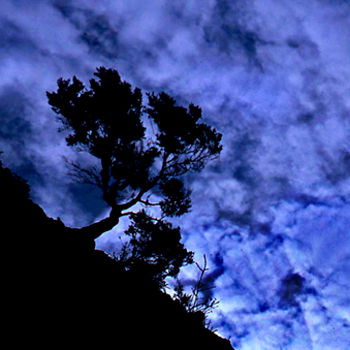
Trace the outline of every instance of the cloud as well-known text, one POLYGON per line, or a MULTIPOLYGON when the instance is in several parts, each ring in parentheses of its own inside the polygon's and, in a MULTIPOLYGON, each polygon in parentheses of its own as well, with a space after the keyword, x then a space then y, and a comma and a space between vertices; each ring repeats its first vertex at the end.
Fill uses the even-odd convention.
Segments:
POLYGON ((349 288, 349 236, 347 226, 349 222, 348 207, 341 209, 339 203, 332 206, 319 204, 304 204, 293 202, 285 206, 285 215, 276 219, 271 226, 272 234, 255 236, 237 234, 227 225, 227 232, 219 238, 220 246, 213 247, 208 241, 208 251, 221 251, 226 272, 216 280, 216 295, 221 301, 221 311, 214 316, 215 325, 225 334, 234 334, 234 344, 244 349, 254 346, 254 339, 259 339, 259 346, 263 349, 271 349, 277 346, 283 346, 287 348, 346 348, 349 321, 345 311, 349 302, 346 290, 349 288), (332 336, 332 328, 337 330, 337 337, 332 336))
POLYGON ((1 96, 0 106, 2 123, 0 127, 1 141, 0 146, 3 152, 2 158, 11 169, 28 180, 32 188, 32 197, 41 204, 49 215, 62 217, 66 223, 76 226, 92 221, 105 208, 95 191, 82 191, 81 186, 72 183, 67 176, 67 171, 62 156, 74 159, 78 157, 65 146, 64 137, 57 132, 58 125, 46 102, 45 92, 56 88, 55 83, 58 78, 67 74, 81 74, 86 77, 94 67, 94 60, 84 60, 87 50, 74 27, 67 22, 62 15, 44 1, 33 2, 30 7, 27 2, 17 1, 16 4, 5 0, 0 17, 0 24, 4 29, 0 36, 1 47, 0 54, 0 90, 1 96), (40 23, 36 20, 39 12, 42 16, 40 23))
MULTIPOLYGON (((118 68, 125 79, 144 89, 169 92, 181 103, 194 102, 202 107, 205 119, 223 133, 224 149, 221 156, 201 173, 187 178, 193 189, 193 212, 184 216, 178 223, 183 227, 183 238, 188 248, 197 251, 197 261, 206 253, 209 265, 208 280, 217 287, 212 291, 221 303, 213 318, 221 333, 231 338, 237 348, 286 349, 325 349, 349 347, 348 335, 350 320, 346 311, 350 303, 347 293, 349 285, 349 203, 350 189, 349 166, 350 62, 348 58, 350 48, 349 1, 312 0, 304 3, 272 0, 243 1, 212 0, 171 2, 158 0, 143 2, 133 0, 126 2, 100 1, 98 5, 91 1, 18 1, 5 0, 2 4, 0 44, 0 75, 1 149, 5 151, 6 162, 28 178, 33 187, 34 196, 50 215, 62 217, 66 223, 78 226, 103 216, 106 210, 96 192, 89 192, 69 180, 62 156, 75 160, 92 161, 67 149, 46 103, 45 90, 54 91, 57 78, 77 76, 87 82, 96 66, 103 65, 118 68)), ((110 252, 117 244, 119 231, 105 237, 98 243, 110 252)), ((184 276, 189 280, 193 279, 192 272, 184 276)))

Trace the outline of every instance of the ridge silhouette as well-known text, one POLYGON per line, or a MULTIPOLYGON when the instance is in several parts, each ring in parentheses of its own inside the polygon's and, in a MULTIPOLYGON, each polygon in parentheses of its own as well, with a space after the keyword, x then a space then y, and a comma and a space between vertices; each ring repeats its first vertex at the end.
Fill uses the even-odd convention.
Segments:
POLYGON ((119 263, 103 252, 95 249, 94 238, 83 235, 81 231, 67 227, 61 221, 47 217, 42 209, 30 199, 29 188, 24 181, 0 164, 0 182, 3 206, 2 215, 3 235, 5 242, 5 286, 7 306, 8 324, 14 328, 14 332, 21 335, 18 341, 27 345, 46 346, 97 346, 101 348, 114 347, 118 349, 137 349, 143 347, 155 349, 174 348, 191 349, 195 348, 224 349, 233 349, 228 341, 218 336, 204 326, 201 315, 186 312, 181 305, 159 289, 158 285, 142 270, 125 271, 119 263))

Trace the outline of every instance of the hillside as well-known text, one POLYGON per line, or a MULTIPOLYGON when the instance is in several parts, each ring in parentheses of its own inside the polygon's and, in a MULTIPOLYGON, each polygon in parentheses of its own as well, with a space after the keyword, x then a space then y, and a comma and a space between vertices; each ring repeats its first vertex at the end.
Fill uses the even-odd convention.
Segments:
POLYGON ((86 239, 77 233, 80 231, 65 226, 61 221, 47 217, 42 209, 30 200, 29 187, 9 170, 0 166, 0 180, 3 205, 2 218, 4 245, 5 284, 7 313, 9 331, 14 333, 13 341, 40 346, 96 346, 100 348, 109 347, 119 349, 136 349, 140 348, 161 349, 171 348, 192 349, 208 348, 218 350, 232 348, 228 340, 223 339, 205 327, 202 315, 197 313, 189 313, 176 301, 156 287, 143 271, 125 271, 119 263, 101 251, 95 250, 94 242, 86 239))

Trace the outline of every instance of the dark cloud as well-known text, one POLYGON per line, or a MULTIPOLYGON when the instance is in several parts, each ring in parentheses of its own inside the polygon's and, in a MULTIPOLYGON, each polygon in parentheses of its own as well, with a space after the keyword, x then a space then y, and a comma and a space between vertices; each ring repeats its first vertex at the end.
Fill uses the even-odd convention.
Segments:
POLYGON ((336 184, 349 178, 350 176, 350 153, 347 149, 340 150, 331 157, 324 153, 323 156, 325 161, 323 167, 324 172, 326 180, 328 180, 331 184, 336 185, 336 184))
POLYGON ((291 273, 282 280, 281 285, 279 292, 280 298, 280 306, 283 307, 297 306, 298 304, 296 297, 300 295, 303 292, 305 280, 303 277, 296 273, 291 273))
POLYGON ((4 86, 0 91, 0 149, 3 153, 1 157, 8 164, 12 164, 12 170, 26 179, 31 179, 31 184, 37 184, 42 183, 42 177, 35 165, 34 155, 29 152, 27 148, 33 141, 33 129, 29 119, 30 114, 33 107, 30 101, 22 91, 20 86, 14 86, 4 86))
POLYGON ((313 113, 309 113, 305 112, 307 113, 301 113, 298 117, 298 121, 302 122, 300 123, 305 123, 307 124, 313 121, 315 117, 313 113))
POLYGON ((20 147, 23 148, 25 143, 30 138, 33 131, 30 123, 26 118, 28 115, 28 111, 31 105, 29 100, 20 90, 20 86, 5 86, 0 91, 0 109, 1 119, 0 128, 1 138, 2 138, 20 143, 20 147))
POLYGON ((5 18, 0 18, 0 28, 5 29, 0 32, 0 55, 7 55, 15 53, 20 50, 22 55, 33 53, 34 51, 39 49, 33 40, 24 32, 22 28, 13 22, 5 18))
POLYGON ((306 38, 296 36, 287 38, 286 42, 289 47, 294 50, 296 50, 297 53, 300 57, 301 58, 305 60, 316 60, 319 56, 319 52, 317 44, 306 37, 306 38))
POLYGON ((266 302, 262 302, 259 306, 259 312, 263 312, 261 313, 268 311, 270 308, 269 304, 265 301, 266 302))
POLYGON ((82 42, 86 43, 91 53, 110 59, 117 58, 119 49, 118 38, 118 32, 110 25, 109 20, 106 16, 98 14, 89 9, 74 6, 74 3, 65 1, 56 1, 55 6, 60 13, 69 20, 72 24, 80 33, 80 38, 82 42))
POLYGON ((214 264, 214 268, 211 268, 204 276, 203 281, 203 285, 206 286, 203 295, 205 300, 208 300, 214 296, 215 281, 222 275, 224 274, 225 270, 225 266, 223 258, 220 253, 221 252, 217 252, 213 258, 212 260, 214 264))
POLYGON ((244 15, 247 11, 247 4, 243 1, 232 2, 225 0, 216 1, 212 16, 208 24, 203 27, 204 37, 205 42, 211 47, 216 47, 221 52, 227 55, 235 62, 237 56, 246 57, 248 63, 256 66, 261 69, 263 68, 259 58, 259 54, 258 52, 259 46, 271 44, 271 42, 262 39, 258 33, 252 29, 248 28, 247 24, 244 20, 244 15))
POLYGON ((101 190, 93 186, 90 186, 86 184, 78 184, 73 182, 68 185, 67 189, 69 193, 69 197, 75 201, 75 205, 79 207, 79 209, 83 212, 89 217, 94 218, 104 214, 105 210, 110 210, 106 206, 102 198, 101 190))

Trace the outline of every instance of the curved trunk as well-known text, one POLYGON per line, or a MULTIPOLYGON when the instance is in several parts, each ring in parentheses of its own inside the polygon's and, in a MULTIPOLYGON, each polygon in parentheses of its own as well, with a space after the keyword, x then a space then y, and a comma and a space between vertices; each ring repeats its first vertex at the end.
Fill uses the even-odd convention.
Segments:
POLYGON ((119 216, 115 215, 110 215, 110 216, 95 223, 91 224, 91 225, 80 228, 75 228, 71 229, 74 230, 78 231, 80 235, 82 235, 87 238, 93 239, 93 240, 97 238, 105 232, 110 230, 119 223, 119 216))

